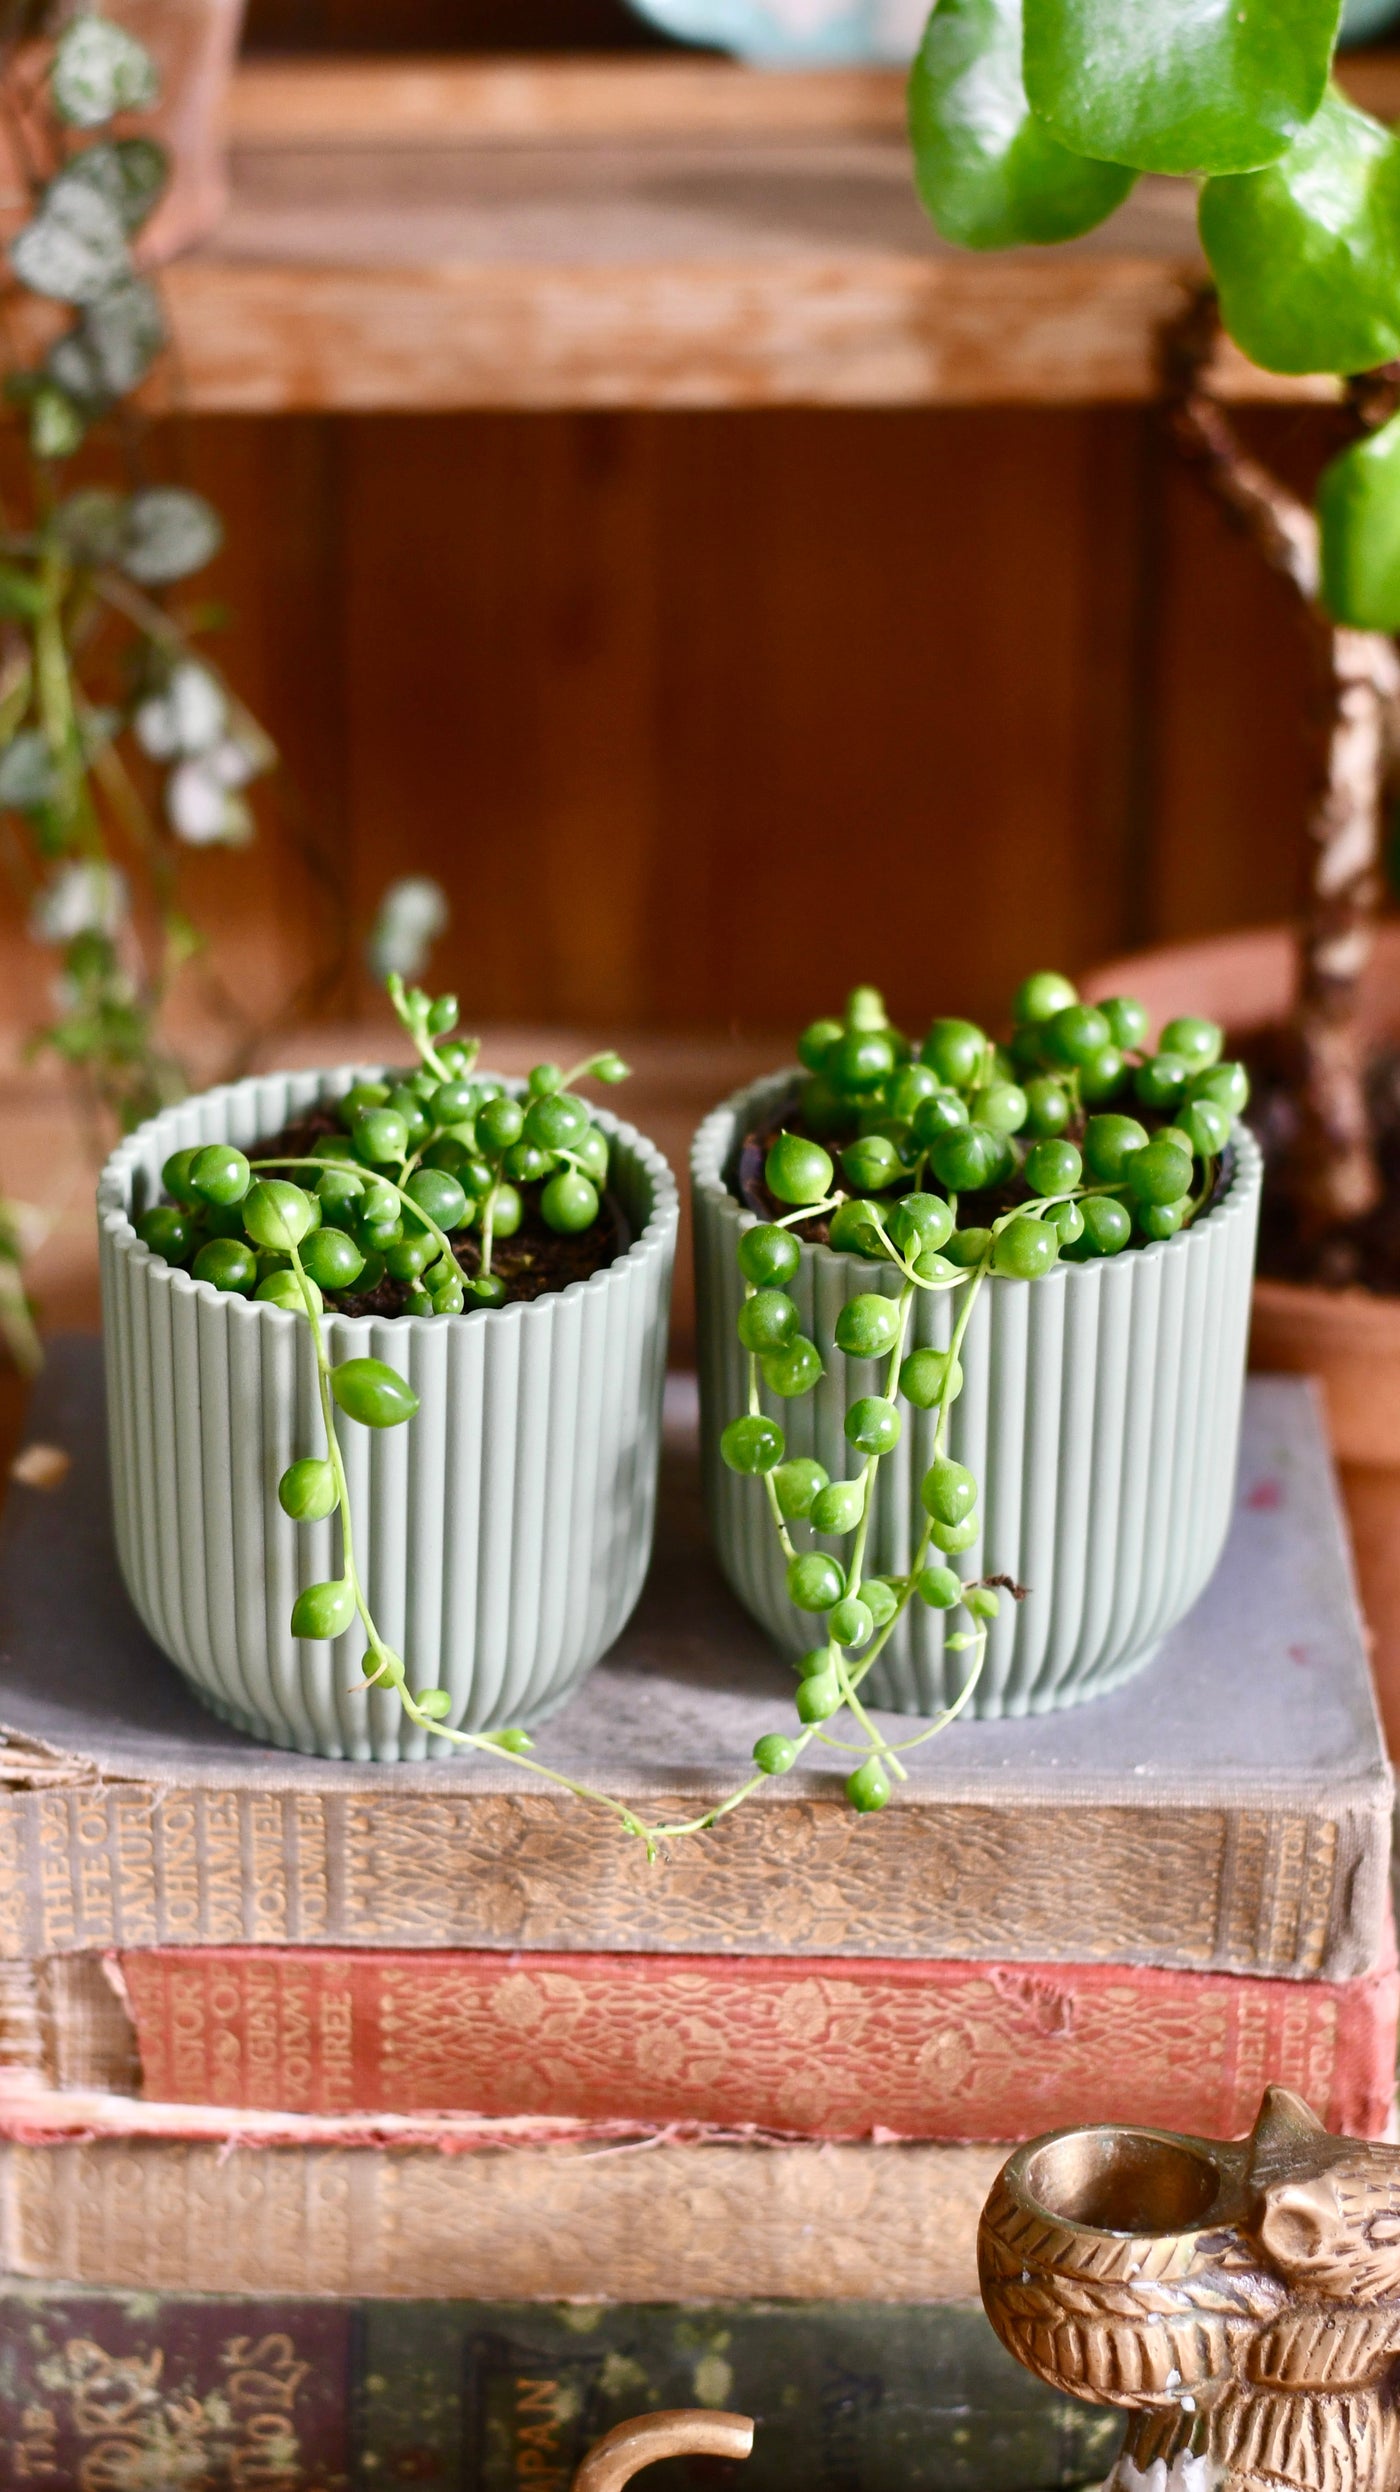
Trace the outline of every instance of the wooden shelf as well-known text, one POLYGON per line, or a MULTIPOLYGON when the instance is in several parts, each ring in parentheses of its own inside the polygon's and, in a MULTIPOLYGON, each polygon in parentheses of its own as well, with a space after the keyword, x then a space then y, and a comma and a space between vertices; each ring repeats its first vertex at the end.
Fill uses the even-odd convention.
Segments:
MULTIPOLYGON (((231 209, 215 240, 166 272, 181 347, 185 403, 217 411, 1133 402, 1154 393, 1154 338, 1200 271, 1190 186, 1146 179, 1110 223, 1074 246, 986 258, 944 247, 923 218, 912 189, 898 73, 762 73, 719 62, 607 61, 247 63, 234 84, 231 209)), ((1331 383, 1280 383, 1232 356, 1223 384, 1237 397, 1327 396, 1331 383)), ((1395 62, 1354 62, 1348 83, 1381 108, 1395 101, 1395 62)))

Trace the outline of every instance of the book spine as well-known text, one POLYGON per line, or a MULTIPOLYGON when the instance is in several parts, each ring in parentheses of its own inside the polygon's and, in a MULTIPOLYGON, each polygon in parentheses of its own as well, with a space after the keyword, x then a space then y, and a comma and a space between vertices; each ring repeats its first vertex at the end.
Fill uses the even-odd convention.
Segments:
MULTIPOLYGON (((1361 1977, 1383 1961, 1390 1840, 1388 1795, 1299 1809, 1084 1800, 1051 1805, 1026 1797, 891 1809, 871 1843, 841 1799, 783 1799, 736 1812, 717 1839, 654 1862, 569 1797, 445 1786, 440 1793, 200 1786, 183 1789, 95 1778, 75 1758, 62 1770, 15 1760, 19 1784, 0 1791, 0 1954, 11 1959, 161 1946, 289 1944, 402 1949, 458 1948, 1121 1963, 1317 1980, 1361 1977)), ((684 1813, 710 1795, 651 1795, 647 1806, 684 1813)))
MULTIPOLYGON (((210 2492, 348 2492, 351 2486, 416 2482, 471 2485, 475 2492, 565 2492, 585 2448, 616 2422, 657 2407, 728 2404, 756 2419, 755 2451, 741 2473, 744 2492, 785 2492, 793 2482, 897 2492, 933 2485, 982 2492, 1052 2492, 1106 2472, 1122 2427, 1115 2418, 1056 2396, 1010 2360, 975 2303, 889 2309, 859 2304, 551 2305, 287 2300, 23 2290, 0 2288, 0 2445, 10 2456, 9 2481, 41 2486, 193 2482, 210 2492)), ((676 2492, 706 2492, 714 2466, 683 2460, 666 2473, 676 2492)))
POLYGON ((1350 1984, 1311 1984, 1114 1967, 802 1959, 248 1949, 125 1952, 117 1961, 133 2034, 87 2015, 81 2030, 108 2035, 150 2101, 323 2116, 452 2112, 651 2124, 700 2123, 840 2138, 888 2132, 928 2141, 1016 2140, 1083 2121, 1116 2120, 1228 2137, 1248 2130, 1269 2081, 1300 2091, 1335 2132, 1372 2136, 1384 2131, 1393 2090, 1400 1983, 1393 1968, 1350 1984))
POLYGON ((232 2122, 220 2137, 121 2135, 7 2143, 0 2151, 0 2270, 20 2277, 163 2291, 634 2301, 748 2298, 928 2303, 976 2294, 976 2224, 1005 2149, 979 2146, 674 2141, 660 2137, 580 2142, 443 2136, 428 2144, 252 2145, 232 2122))

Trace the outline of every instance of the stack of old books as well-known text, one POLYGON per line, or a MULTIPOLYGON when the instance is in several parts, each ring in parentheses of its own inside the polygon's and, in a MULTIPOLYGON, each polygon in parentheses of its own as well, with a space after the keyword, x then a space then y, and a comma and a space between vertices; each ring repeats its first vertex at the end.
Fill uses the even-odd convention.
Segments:
MULTIPOLYGON (((124 2481, 275 2482, 281 2492, 392 2482, 558 2492, 591 2436, 654 2404, 731 2404, 760 2418, 752 2492, 801 2481, 851 2492, 1027 2492, 1102 2475, 1118 2427, 1037 2387, 996 2346, 976 2304, 975 2222, 1008 2140, 1094 2118, 1239 2134, 1270 2079, 1297 2087, 1332 2126, 1376 2135, 1390 2113, 1397 2001, 1387 1894, 1391 1798, 1325 1447, 1308 1387, 1284 1378, 1251 1385, 1234 1534, 1212 1591, 1137 1682, 1071 1714, 960 1727, 928 1748, 884 1817, 857 1819, 822 1774, 782 1778, 716 1829, 653 1863, 603 1815, 495 1763, 340 1766, 256 1748, 202 1712, 130 1616, 109 1550, 96 1351, 71 1344, 51 1364, 30 1432, 73 1456, 60 1485, 11 1490, 0 1571, 0 2112, 4 2159, 0 2437, 35 2481, 124 2481)), ((537 1752, 658 1815, 734 1787, 759 1731, 783 1725, 790 1677, 723 1591, 705 1552, 685 1388, 675 1396, 660 1548, 642 1612, 537 1752)))

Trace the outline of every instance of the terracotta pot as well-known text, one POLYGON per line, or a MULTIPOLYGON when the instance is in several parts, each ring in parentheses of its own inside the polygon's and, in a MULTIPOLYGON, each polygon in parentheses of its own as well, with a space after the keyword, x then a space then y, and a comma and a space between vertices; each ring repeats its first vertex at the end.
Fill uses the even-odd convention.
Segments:
MULTIPOLYGON (((1329 1290, 1259 1279, 1254 1290, 1251 1363, 1255 1368, 1315 1374, 1324 1386, 1332 1439, 1348 1508, 1362 1597, 1372 1635, 1373 1670, 1391 1754, 1400 1758, 1400 1298, 1383 1299, 1361 1289, 1329 1290)), ((1159 1022, 1177 1011, 1199 1011, 1223 1022, 1238 1039, 1287 1015, 1294 989, 1295 957, 1291 930, 1274 927, 1142 952, 1099 967, 1082 981, 1087 994, 1137 993, 1159 1022)), ((1372 1037, 1400 1036, 1400 922, 1382 928, 1363 989, 1362 1025, 1372 1037)))
MULTIPOLYGON (((247 0, 109 0, 107 13, 146 46, 159 66, 162 94, 150 113, 127 115, 116 126, 119 133, 151 135, 165 145, 172 159, 170 185, 140 237, 137 255, 144 266, 156 265, 208 236, 223 215, 228 196, 224 119, 230 79, 247 0)), ((27 192, 6 133, 0 127, 0 240, 14 233, 30 214, 27 192)), ((38 74, 44 53, 35 45, 32 68, 25 63, 25 83, 38 74)))

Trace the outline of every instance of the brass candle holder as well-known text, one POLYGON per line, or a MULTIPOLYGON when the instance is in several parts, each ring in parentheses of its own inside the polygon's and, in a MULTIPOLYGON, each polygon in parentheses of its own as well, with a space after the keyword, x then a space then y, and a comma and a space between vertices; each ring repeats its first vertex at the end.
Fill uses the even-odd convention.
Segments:
MULTIPOLYGON (((1400 2148, 1332 2136, 1295 2094, 1269 2087, 1251 2137, 1235 2144, 1122 2125, 1061 2131, 1017 2149, 1002 2170, 983 2211, 978 2242, 981 2291, 992 2325, 1013 2356, 1058 2392, 1125 2411, 1133 2418, 1106 2492, 1400 2492, 1400 2148)), ((588 2454, 573 2492, 617 2492, 645 2464, 685 2452, 747 2457, 754 2431, 748 2418, 705 2410, 660 2413, 618 2426, 588 2454)))
POLYGON ((1107 2492, 1389 2492, 1400 2483, 1400 2416, 1394 2394, 1400 2343, 1400 2149, 1331 2136, 1299 2098, 1278 2087, 1267 2090, 1252 2136, 1237 2144, 1112 2125, 1062 2132, 1021 2147, 1006 2164, 985 2206, 979 2237, 980 2288, 994 2328, 1016 2358, 1061 2393, 1127 2410, 1133 2418, 1107 2492))

